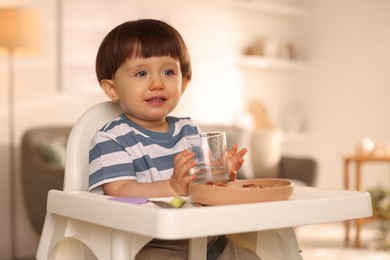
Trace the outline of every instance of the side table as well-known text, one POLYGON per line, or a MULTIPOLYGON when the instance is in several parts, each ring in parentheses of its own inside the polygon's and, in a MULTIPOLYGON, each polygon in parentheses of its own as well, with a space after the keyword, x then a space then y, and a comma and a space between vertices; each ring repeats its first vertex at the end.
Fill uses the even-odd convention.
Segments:
MULTIPOLYGON (((361 167, 363 163, 367 163, 390 162, 390 156, 356 155, 348 155, 343 157, 344 161, 344 186, 345 190, 353 189, 357 191, 361 191, 361 167), (350 171, 349 173, 350 164, 355 163, 355 187, 352 186, 350 180, 350 171)), ((360 240, 360 233, 361 227, 365 219, 360 218, 354 220, 356 232, 355 236, 354 247, 357 248, 361 247, 360 240)), ((349 245, 350 239, 349 240, 350 221, 352 220, 345 220, 345 243, 349 245)))

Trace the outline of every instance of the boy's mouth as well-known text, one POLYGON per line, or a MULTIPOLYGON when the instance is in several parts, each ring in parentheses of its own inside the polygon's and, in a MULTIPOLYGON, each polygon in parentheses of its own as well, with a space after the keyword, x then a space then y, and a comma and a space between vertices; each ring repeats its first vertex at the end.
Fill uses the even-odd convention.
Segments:
POLYGON ((167 100, 165 97, 161 96, 155 96, 157 97, 153 97, 146 100, 146 102, 151 103, 159 103, 163 102, 167 100))

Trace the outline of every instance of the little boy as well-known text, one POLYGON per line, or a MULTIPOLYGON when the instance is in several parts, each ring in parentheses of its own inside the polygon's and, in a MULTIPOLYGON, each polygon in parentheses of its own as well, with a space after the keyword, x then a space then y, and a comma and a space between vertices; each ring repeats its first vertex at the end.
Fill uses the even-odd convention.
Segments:
MULTIPOLYGON (((126 22, 113 29, 104 39, 98 51, 96 62, 96 71, 99 82, 106 95, 114 102, 118 102, 123 112, 97 132, 91 142, 89 183, 91 191, 118 197, 144 197, 183 196, 188 195, 188 185, 197 177, 188 173, 190 168, 194 166, 194 153, 184 149, 181 140, 184 136, 199 133, 199 129, 190 118, 181 118, 169 116, 170 112, 176 107, 191 78, 191 65, 187 48, 180 34, 172 27, 164 22, 150 19, 126 22)), ((188 252, 188 240, 165 241, 154 239, 139 252, 136 259, 186 259, 188 252)), ((209 256, 220 259, 259 259, 256 255, 250 251, 236 246, 222 236, 209 238, 209 256)), ((236 143, 229 152, 229 168, 231 179, 234 179, 237 171, 243 165, 246 149, 238 150, 236 143)))

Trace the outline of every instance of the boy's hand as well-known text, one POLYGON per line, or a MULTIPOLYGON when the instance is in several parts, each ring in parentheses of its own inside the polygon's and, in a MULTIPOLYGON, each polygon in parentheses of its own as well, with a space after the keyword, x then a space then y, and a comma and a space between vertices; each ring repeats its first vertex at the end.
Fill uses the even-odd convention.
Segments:
POLYGON ((244 148, 239 151, 238 150, 238 145, 236 144, 235 143, 230 151, 229 150, 228 156, 229 176, 230 181, 234 181, 236 177, 237 173, 237 172, 242 166, 244 162, 244 156, 247 152, 247 150, 248 149, 244 148))
POLYGON ((172 175, 169 181, 171 186, 178 195, 183 196, 187 196, 189 193, 188 187, 189 183, 196 179, 196 175, 189 175, 188 172, 195 164, 195 162, 193 159, 195 155, 194 153, 186 150, 176 155, 174 159, 174 170, 172 175))

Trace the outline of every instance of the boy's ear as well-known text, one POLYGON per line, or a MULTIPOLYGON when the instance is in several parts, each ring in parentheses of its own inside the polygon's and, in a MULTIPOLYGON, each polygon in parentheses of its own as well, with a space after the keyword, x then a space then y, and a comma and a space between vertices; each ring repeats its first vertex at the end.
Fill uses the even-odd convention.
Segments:
POLYGON ((186 89, 188 84, 189 84, 190 80, 186 77, 182 79, 181 94, 183 94, 186 89))
POLYGON ((117 101, 119 100, 119 96, 118 96, 116 88, 114 82, 111 80, 110 80, 105 79, 100 81, 100 85, 103 90, 108 97, 113 101, 117 101))

